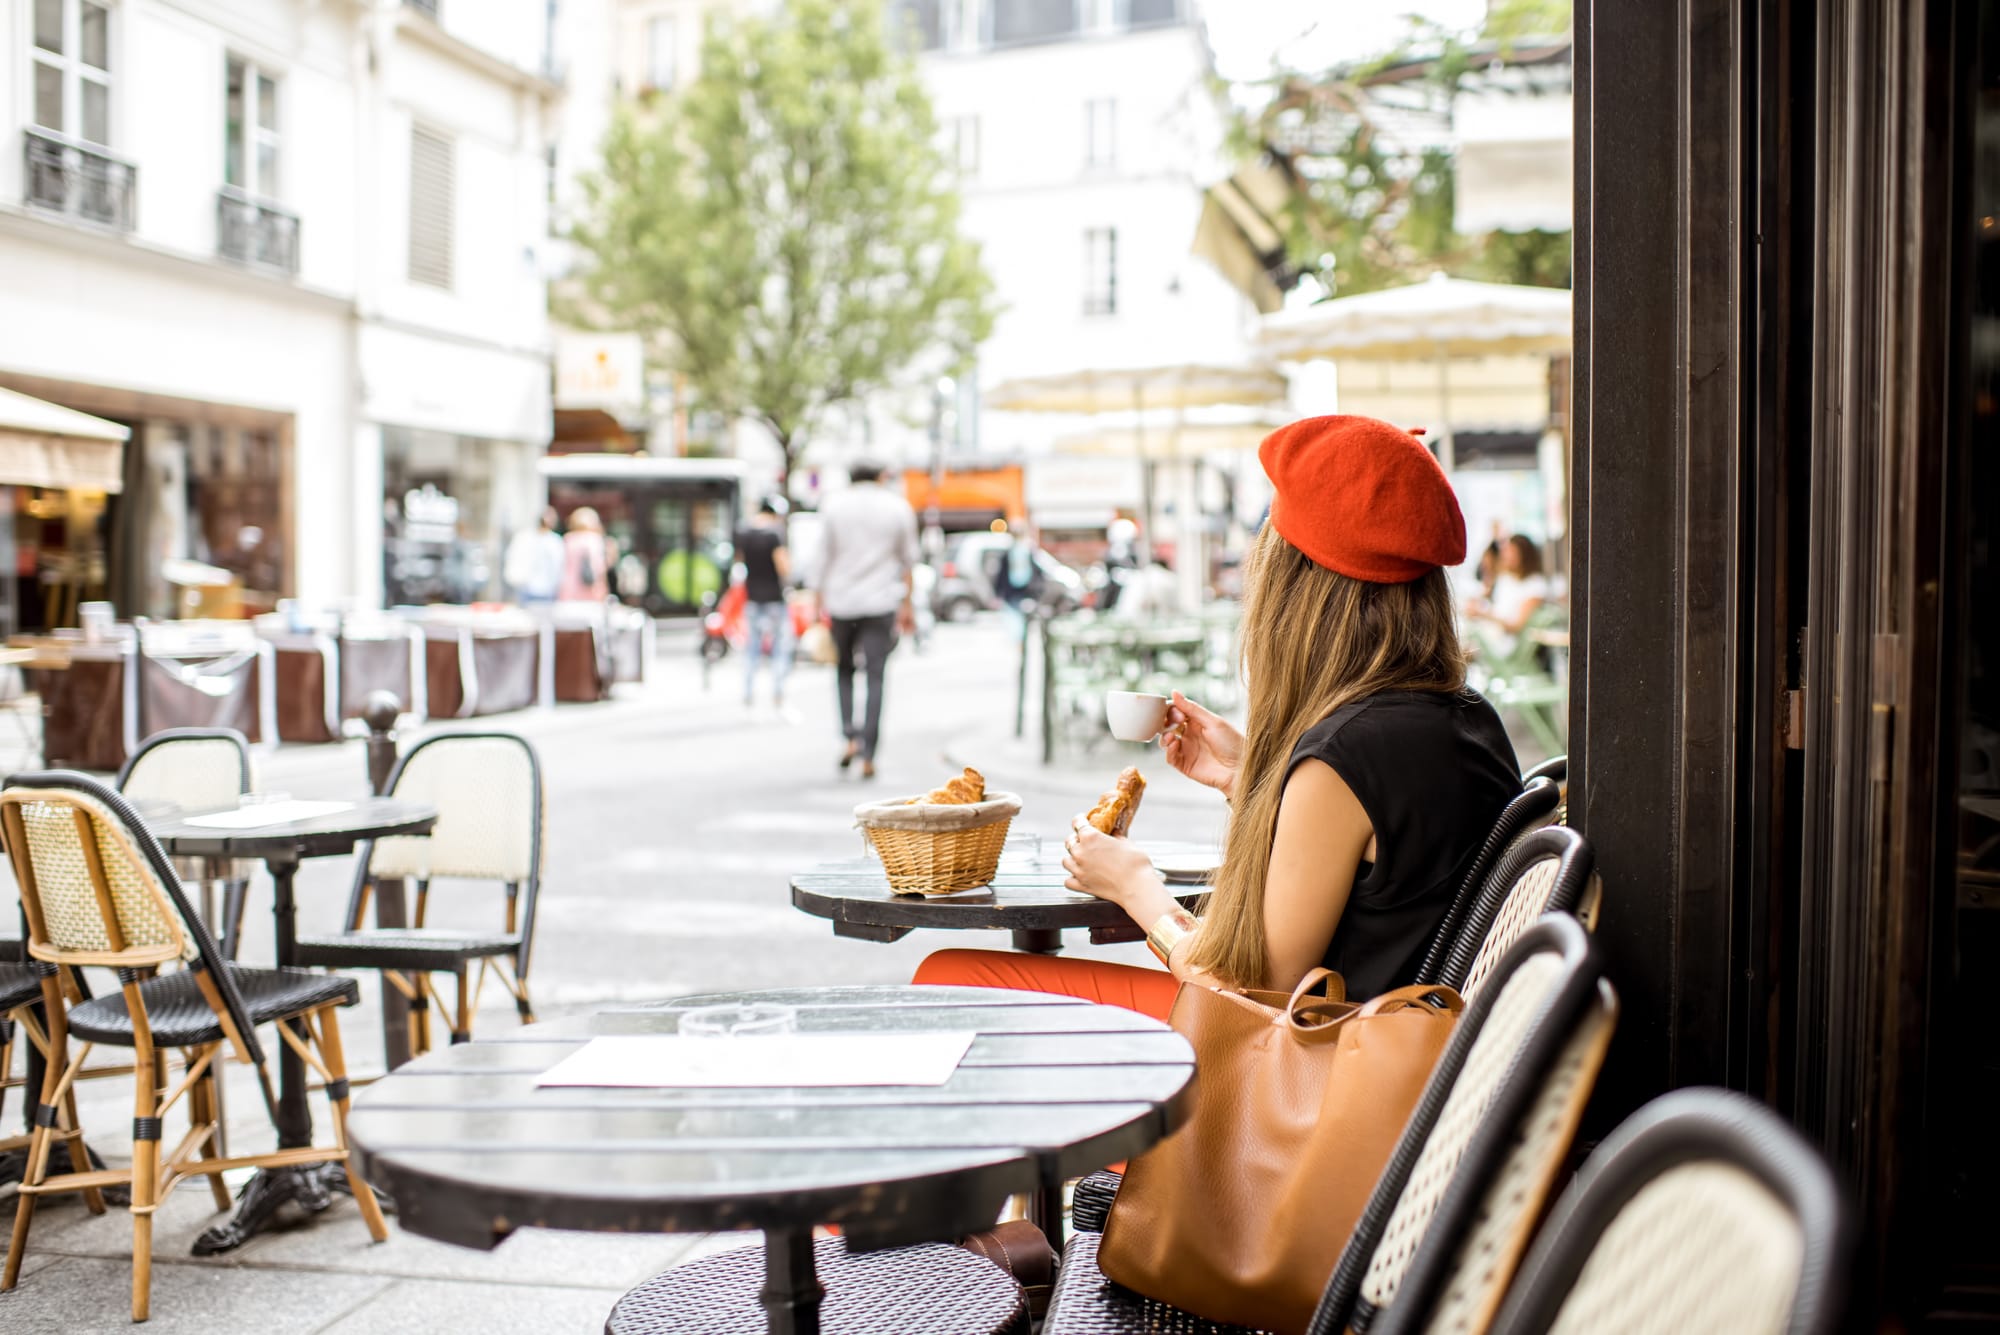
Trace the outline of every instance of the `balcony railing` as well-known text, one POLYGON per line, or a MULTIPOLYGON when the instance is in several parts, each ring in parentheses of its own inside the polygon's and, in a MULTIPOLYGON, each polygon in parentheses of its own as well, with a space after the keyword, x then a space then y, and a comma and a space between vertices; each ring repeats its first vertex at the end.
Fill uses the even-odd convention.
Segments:
POLYGON ((119 230, 131 230, 135 224, 136 166, 102 151, 32 127, 24 133, 25 182, 24 201, 29 205, 119 230))
POLYGON ((217 192, 217 250, 220 257, 241 263, 262 266, 295 275, 299 269, 299 216, 227 185, 217 192))

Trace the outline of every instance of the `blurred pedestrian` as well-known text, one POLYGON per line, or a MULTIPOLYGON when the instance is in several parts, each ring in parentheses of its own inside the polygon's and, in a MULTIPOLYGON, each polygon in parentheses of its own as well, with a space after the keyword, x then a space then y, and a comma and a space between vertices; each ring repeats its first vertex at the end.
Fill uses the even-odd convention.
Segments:
POLYGON ((565 562, 559 597, 564 601, 605 602, 609 596, 610 553, 601 518, 591 506, 578 507, 570 516, 568 530, 563 537, 565 562))
POLYGON ((1008 616, 1011 630, 1017 640, 1025 638, 1027 619, 1045 591, 1046 578, 1040 566, 1040 547, 1035 535, 1024 520, 1016 519, 1008 525, 1012 540, 1006 550, 1000 554, 993 580, 994 590, 1008 616))
POLYGON ((1516 533, 1501 543, 1498 572, 1489 598, 1472 606, 1468 615, 1493 627, 1485 633, 1495 656, 1510 659, 1519 647, 1519 638, 1532 618, 1549 597, 1549 584, 1544 572, 1540 547, 1525 535, 1516 533))
POLYGON ((857 462, 849 467, 852 486, 829 497, 819 510, 823 544, 817 590, 818 609, 831 621, 840 722, 846 745, 838 764, 845 771, 859 758, 862 778, 873 778, 883 702, 885 664, 899 632, 913 629, 912 570, 919 554, 915 514, 904 498, 882 484, 884 469, 874 462, 857 462), (861 724, 855 725, 854 683, 858 651, 869 692, 861 724))
POLYGON ((784 687, 792 662, 794 645, 785 590, 792 570, 777 500, 767 497, 761 502, 753 518, 734 535, 734 561, 743 565, 748 638, 745 655, 744 706, 753 706, 757 670, 766 653, 766 640, 768 636, 774 708, 784 708, 784 687))
POLYGON ((557 516, 553 508, 544 508, 536 528, 521 530, 510 540, 503 565, 503 577, 517 601, 524 606, 552 603, 560 591, 566 567, 566 550, 564 540, 557 532, 557 516))

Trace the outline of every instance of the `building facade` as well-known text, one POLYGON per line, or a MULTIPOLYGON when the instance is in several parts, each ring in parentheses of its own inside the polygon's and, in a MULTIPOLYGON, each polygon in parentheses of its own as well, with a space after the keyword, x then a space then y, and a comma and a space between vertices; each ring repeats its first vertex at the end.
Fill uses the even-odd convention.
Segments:
POLYGON ((0 30, 0 129, 14 145, 0 160, 0 384, 132 425, 121 495, 10 490, 14 625, 40 625, 55 591, 112 599, 124 613, 170 614, 175 605, 162 563, 184 556, 229 570, 252 609, 284 597, 375 606, 384 597, 476 594, 508 523, 522 523, 532 502, 534 457, 547 434, 549 361, 543 259, 548 197, 546 147, 557 86, 546 77, 547 9, 535 0, 430 4, 143 0, 13 0, 0 30), (410 493, 433 550, 410 558, 410 493))

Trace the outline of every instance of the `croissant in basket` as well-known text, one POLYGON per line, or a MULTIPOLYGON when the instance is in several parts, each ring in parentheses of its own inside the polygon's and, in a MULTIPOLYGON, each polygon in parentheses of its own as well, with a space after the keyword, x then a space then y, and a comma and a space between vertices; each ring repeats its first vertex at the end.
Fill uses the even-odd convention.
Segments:
POLYGON ((914 801, 927 804, 944 805, 972 805, 985 800, 985 782, 983 774, 970 767, 966 767, 960 776, 950 780, 943 786, 914 801))
POLYGON ((1146 781, 1135 767, 1127 767, 1118 776, 1112 789, 1106 792, 1086 816, 1087 822, 1105 834, 1121 837, 1127 835, 1146 786, 1146 781))

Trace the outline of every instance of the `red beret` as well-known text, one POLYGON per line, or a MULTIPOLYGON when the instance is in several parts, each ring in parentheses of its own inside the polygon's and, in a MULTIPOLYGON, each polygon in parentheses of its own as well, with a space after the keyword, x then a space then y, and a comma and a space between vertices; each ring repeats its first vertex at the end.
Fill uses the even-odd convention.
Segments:
POLYGON ((1403 583, 1417 579, 1435 568, 1461 563, 1466 557, 1466 529, 1460 507, 1439 463, 1415 434, 1376 419, 1351 414, 1302 419, 1273 432, 1260 446, 1260 460, 1275 489, 1268 518, 1280 535, 1318 564, 1355 579, 1379 583, 1403 583))

